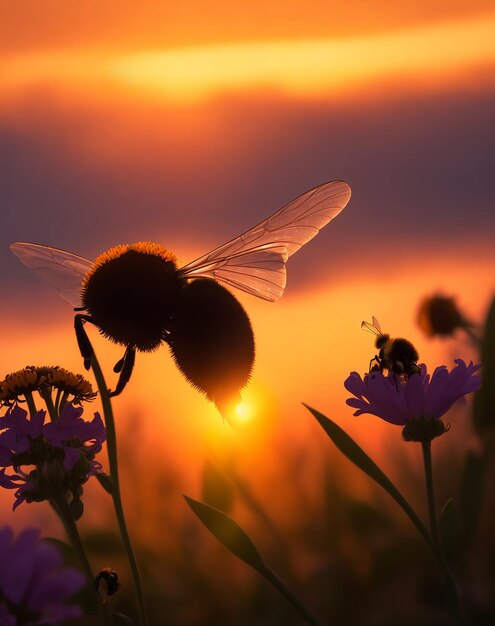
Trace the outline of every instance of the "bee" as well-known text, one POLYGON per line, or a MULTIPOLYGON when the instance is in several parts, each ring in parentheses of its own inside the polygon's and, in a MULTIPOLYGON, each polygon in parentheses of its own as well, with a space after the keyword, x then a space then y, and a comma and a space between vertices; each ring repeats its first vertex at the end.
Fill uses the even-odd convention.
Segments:
POLYGON ((248 231, 186 265, 179 268, 175 255, 158 243, 144 242, 116 246, 102 253, 93 262, 70 252, 38 244, 19 242, 11 244, 11 249, 23 263, 57 289, 74 308, 76 336, 85 367, 89 369, 94 352, 84 326, 88 323, 94 324, 101 334, 125 348, 124 356, 115 364, 114 371, 120 375, 112 396, 120 394, 130 379, 137 352, 148 352, 167 344, 176 364, 191 384, 217 405, 222 414, 226 406, 239 401, 239 393, 249 380, 254 362, 255 346, 250 321, 240 302, 220 282, 268 301, 278 301, 286 287, 286 261, 344 209, 350 198, 351 188, 343 181, 332 181, 309 190, 248 231))
POLYGON ((417 363, 419 356, 418 352, 411 342, 403 338, 391 338, 389 334, 382 333, 378 320, 373 315, 371 323, 363 321, 360 327, 376 335, 375 345, 379 353, 370 360, 369 372, 375 368, 382 372, 386 369, 391 372, 396 376, 404 375, 406 378, 412 374, 420 374, 420 369, 417 363))

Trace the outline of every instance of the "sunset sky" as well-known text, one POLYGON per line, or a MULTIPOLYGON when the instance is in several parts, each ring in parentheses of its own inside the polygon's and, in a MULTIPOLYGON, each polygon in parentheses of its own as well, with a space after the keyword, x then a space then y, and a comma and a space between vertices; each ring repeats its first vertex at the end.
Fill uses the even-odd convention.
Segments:
MULTIPOLYGON (((132 414, 144 415, 161 445, 180 461, 198 461, 230 439, 261 471, 275 462, 277 451, 268 447, 268 433, 285 430, 316 440, 322 436, 299 403, 306 401, 332 416, 373 449, 390 431, 370 417, 353 420, 342 385, 350 370, 365 371, 374 350, 372 337, 360 331, 361 320, 377 316, 386 332, 411 338, 430 368, 474 355, 463 341, 428 342, 414 325, 418 299, 436 289, 454 295, 472 318, 481 319, 495 286, 495 222, 493 173, 495 169, 495 14, 492 1, 347 2, 338 7, 326 1, 166 2, 28 0, 0 4, 0 288, 4 296, 0 312, 1 376, 28 364, 58 364, 82 372, 82 364, 73 335, 71 308, 12 255, 7 246, 14 241, 29 241, 67 249, 90 259, 116 243, 155 239, 175 252, 183 265, 251 227, 307 189, 329 180, 343 179, 354 191, 347 209, 289 262, 286 294, 274 305, 237 293, 251 317, 257 342, 257 358, 252 380, 245 392, 246 410, 254 415, 243 436, 228 430, 213 407, 181 378, 165 348, 152 355, 139 355, 130 388, 114 404, 123 421, 132 414)), ((123 352, 91 334, 113 381, 111 367, 123 352)))

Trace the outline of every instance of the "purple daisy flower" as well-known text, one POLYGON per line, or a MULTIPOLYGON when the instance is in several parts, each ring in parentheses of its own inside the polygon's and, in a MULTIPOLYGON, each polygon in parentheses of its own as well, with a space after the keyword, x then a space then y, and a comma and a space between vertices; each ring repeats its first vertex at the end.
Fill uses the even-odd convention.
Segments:
POLYGON ((61 556, 56 547, 39 539, 39 529, 26 529, 15 539, 11 528, 5 527, 0 529, 0 624, 7 626, 56 626, 66 619, 79 617, 83 614, 79 606, 65 604, 67 600, 84 586, 85 576, 74 568, 65 567, 61 556))
POLYGON ((420 365, 421 375, 414 374, 406 378, 390 373, 386 376, 376 370, 362 377, 353 371, 344 383, 345 388, 356 397, 345 400, 347 404, 356 409, 355 416, 367 413, 377 416, 392 424, 404 426, 404 438, 408 440, 427 441, 443 433, 446 429, 440 419, 456 401, 467 394, 478 390, 481 385, 481 377, 474 374, 482 365, 467 364, 462 360, 457 358, 455 367, 449 372, 445 366, 437 367, 430 378, 424 363, 420 365))

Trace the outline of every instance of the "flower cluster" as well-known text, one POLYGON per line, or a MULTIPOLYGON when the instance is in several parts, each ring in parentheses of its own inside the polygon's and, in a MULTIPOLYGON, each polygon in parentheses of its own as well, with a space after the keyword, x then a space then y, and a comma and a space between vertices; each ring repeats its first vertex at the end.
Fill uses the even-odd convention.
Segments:
POLYGON ((403 435, 407 441, 428 441, 448 430, 440 419, 458 399, 479 389, 481 385, 481 377, 475 374, 481 365, 468 364, 457 358, 455 367, 449 372, 445 366, 437 367, 430 377, 424 364, 420 365, 421 373, 412 375, 406 378, 396 376, 393 372, 386 375, 376 371, 371 372, 362 378, 357 372, 352 372, 344 384, 346 389, 355 396, 345 401, 348 405, 356 409, 355 416, 367 413, 377 416, 392 424, 404 426, 403 435))
POLYGON ((61 555, 56 547, 39 539, 39 531, 35 529, 24 530, 16 539, 9 527, 0 528, 0 625, 5 626, 56 626, 67 619, 80 617, 82 613, 78 606, 66 604, 67 600, 84 586, 85 578, 80 572, 73 568, 64 567, 61 555))
POLYGON ((73 373, 61 367, 55 366, 28 366, 20 370, 8 374, 0 383, 0 406, 12 406, 28 394, 39 392, 42 396, 47 393, 51 393, 51 389, 56 390, 59 400, 63 399, 60 403, 62 407, 69 398, 74 404, 79 404, 83 401, 90 401, 95 398, 96 394, 92 389, 91 385, 82 375, 73 373))
POLYGON ((82 511, 82 486, 90 476, 102 472, 102 466, 93 458, 101 449, 106 437, 106 431, 100 416, 97 412, 91 421, 86 421, 81 417, 83 409, 66 402, 57 420, 45 424, 46 412, 42 410, 28 418, 27 412, 17 405, 10 408, 0 421, 0 486, 11 489, 16 489, 14 509, 23 502, 49 500, 53 501, 63 495, 74 510, 82 511), (14 474, 6 474, 7 468, 13 468, 14 474))

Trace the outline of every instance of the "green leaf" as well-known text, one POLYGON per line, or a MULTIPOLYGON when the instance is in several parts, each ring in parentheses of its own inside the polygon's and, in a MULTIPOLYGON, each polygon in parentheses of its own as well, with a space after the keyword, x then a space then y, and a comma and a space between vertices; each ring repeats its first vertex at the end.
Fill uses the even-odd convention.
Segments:
POLYGON ((338 425, 315 409, 303 403, 304 406, 310 411, 320 424, 329 437, 341 452, 353 463, 378 484, 394 499, 409 517, 428 543, 432 545, 431 538, 429 532, 400 492, 385 474, 354 440, 338 425))
POLYGON ((105 491, 111 495, 113 490, 113 482, 111 476, 107 474, 102 472, 103 473, 98 473, 97 472, 96 477, 101 486, 103 487, 105 491))
POLYGON ((196 515, 207 529, 230 551, 240 559, 262 574, 266 575, 267 568, 260 555, 250 538, 239 525, 224 513, 207 504, 198 501, 184 495, 185 500, 196 515))
POLYGON ((453 499, 449 499, 446 503, 441 512, 439 523, 439 531, 442 547, 448 561, 451 562, 457 559, 460 553, 461 547, 461 523, 459 511, 453 499))
POLYGON ((481 345, 481 361, 483 365, 482 376, 482 388, 476 393, 473 410, 474 424, 477 431, 481 434, 488 428, 495 428, 495 298, 491 304, 486 318, 484 334, 481 345))
POLYGON ((318 622, 294 594, 263 561, 255 546, 241 527, 224 513, 206 504, 184 495, 185 500, 200 520, 213 535, 230 551, 236 556, 261 574, 281 593, 304 618, 306 622, 312 626, 319 626, 318 622))

